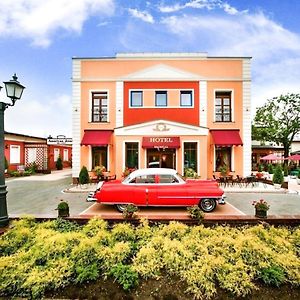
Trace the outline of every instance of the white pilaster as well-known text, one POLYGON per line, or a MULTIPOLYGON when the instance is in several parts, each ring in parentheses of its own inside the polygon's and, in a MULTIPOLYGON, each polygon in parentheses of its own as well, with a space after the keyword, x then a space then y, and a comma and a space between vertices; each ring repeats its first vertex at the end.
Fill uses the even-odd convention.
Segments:
POLYGON ((123 125, 123 95, 124 85, 123 81, 117 81, 116 84, 116 127, 122 127, 123 125))
POLYGON ((251 141, 251 64, 250 59, 244 59, 243 62, 243 130, 242 134, 243 144, 243 161, 244 167, 243 165, 244 172, 243 176, 251 175, 251 160, 252 156, 251 141))
POLYGON ((75 80, 80 78, 81 68, 81 60, 73 60, 73 66, 72 89, 72 136, 73 140, 72 153, 72 177, 78 177, 80 170, 80 147, 81 129, 80 122, 81 100, 81 83, 75 80))
POLYGON ((200 120, 200 126, 207 127, 207 81, 200 81, 199 84, 200 92, 199 90, 200 101, 200 105, 199 110, 200 110, 199 114, 200 120))

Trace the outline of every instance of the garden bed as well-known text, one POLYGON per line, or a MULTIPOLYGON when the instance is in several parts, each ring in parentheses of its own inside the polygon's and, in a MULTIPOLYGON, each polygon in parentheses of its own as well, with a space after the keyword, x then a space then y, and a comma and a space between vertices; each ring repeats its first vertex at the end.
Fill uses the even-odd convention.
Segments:
POLYGON ((84 227, 61 219, 38 223, 33 218, 26 218, 16 222, 0 239, 0 296, 9 297, 41 298, 42 297, 66 299, 78 298, 91 299, 180 299, 194 298, 229 299, 243 297, 247 299, 299 299, 300 273, 300 228, 276 228, 267 224, 262 225, 237 227, 218 226, 207 228, 202 225, 196 226, 188 226, 182 223, 173 222, 151 226, 144 219, 137 227, 126 223, 115 224, 109 229, 107 223, 100 219, 91 219, 84 227))

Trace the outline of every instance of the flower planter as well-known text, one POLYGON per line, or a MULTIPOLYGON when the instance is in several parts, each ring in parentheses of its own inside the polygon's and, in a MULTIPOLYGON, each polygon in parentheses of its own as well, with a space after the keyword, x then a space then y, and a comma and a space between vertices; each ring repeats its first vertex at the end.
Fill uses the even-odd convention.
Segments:
POLYGON ((267 218, 267 211, 265 210, 255 209, 255 216, 259 218, 267 218))
POLYGON ((69 208, 65 208, 67 209, 58 209, 58 217, 69 217, 69 208))

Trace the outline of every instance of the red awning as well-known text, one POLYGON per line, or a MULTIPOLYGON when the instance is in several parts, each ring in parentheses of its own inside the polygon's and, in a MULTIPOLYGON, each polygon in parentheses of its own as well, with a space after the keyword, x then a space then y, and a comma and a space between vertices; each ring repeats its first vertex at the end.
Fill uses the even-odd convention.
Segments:
POLYGON ((85 130, 83 138, 81 142, 81 145, 100 146, 107 146, 109 143, 110 145, 110 140, 112 133, 112 131, 108 130, 85 130))
POLYGON ((239 145, 243 145, 239 132, 239 130, 210 130, 211 133, 213 138, 214 142, 215 145, 223 147, 228 146, 239 145))
POLYGON ((178 137, 143 137, 142 146, 144 148, 180 148, 180 138, 178 137))

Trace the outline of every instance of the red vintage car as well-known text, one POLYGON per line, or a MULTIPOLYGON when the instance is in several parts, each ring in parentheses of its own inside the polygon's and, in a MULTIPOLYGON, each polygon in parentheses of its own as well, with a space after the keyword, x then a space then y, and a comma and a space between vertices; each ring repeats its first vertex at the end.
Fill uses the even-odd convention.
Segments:
POLYGON ((189 179, 185 180, 176 170, 163 168, 151 168, 147 169, 141 169, 134 171, 126 177, 123 181, 117 180, 106 182, 99 182, 96 191, 89 196, 88 200, 96 199, 98 203, 114 205, 122 213, 127 205, 132 204, 138 206, 186 206, 198 205, 205 212, 210 212, 214 210, 218 202, 224 202, 223 197, 224 191, 219 187, 217 182, 213 180, 201 180, 189 179))

